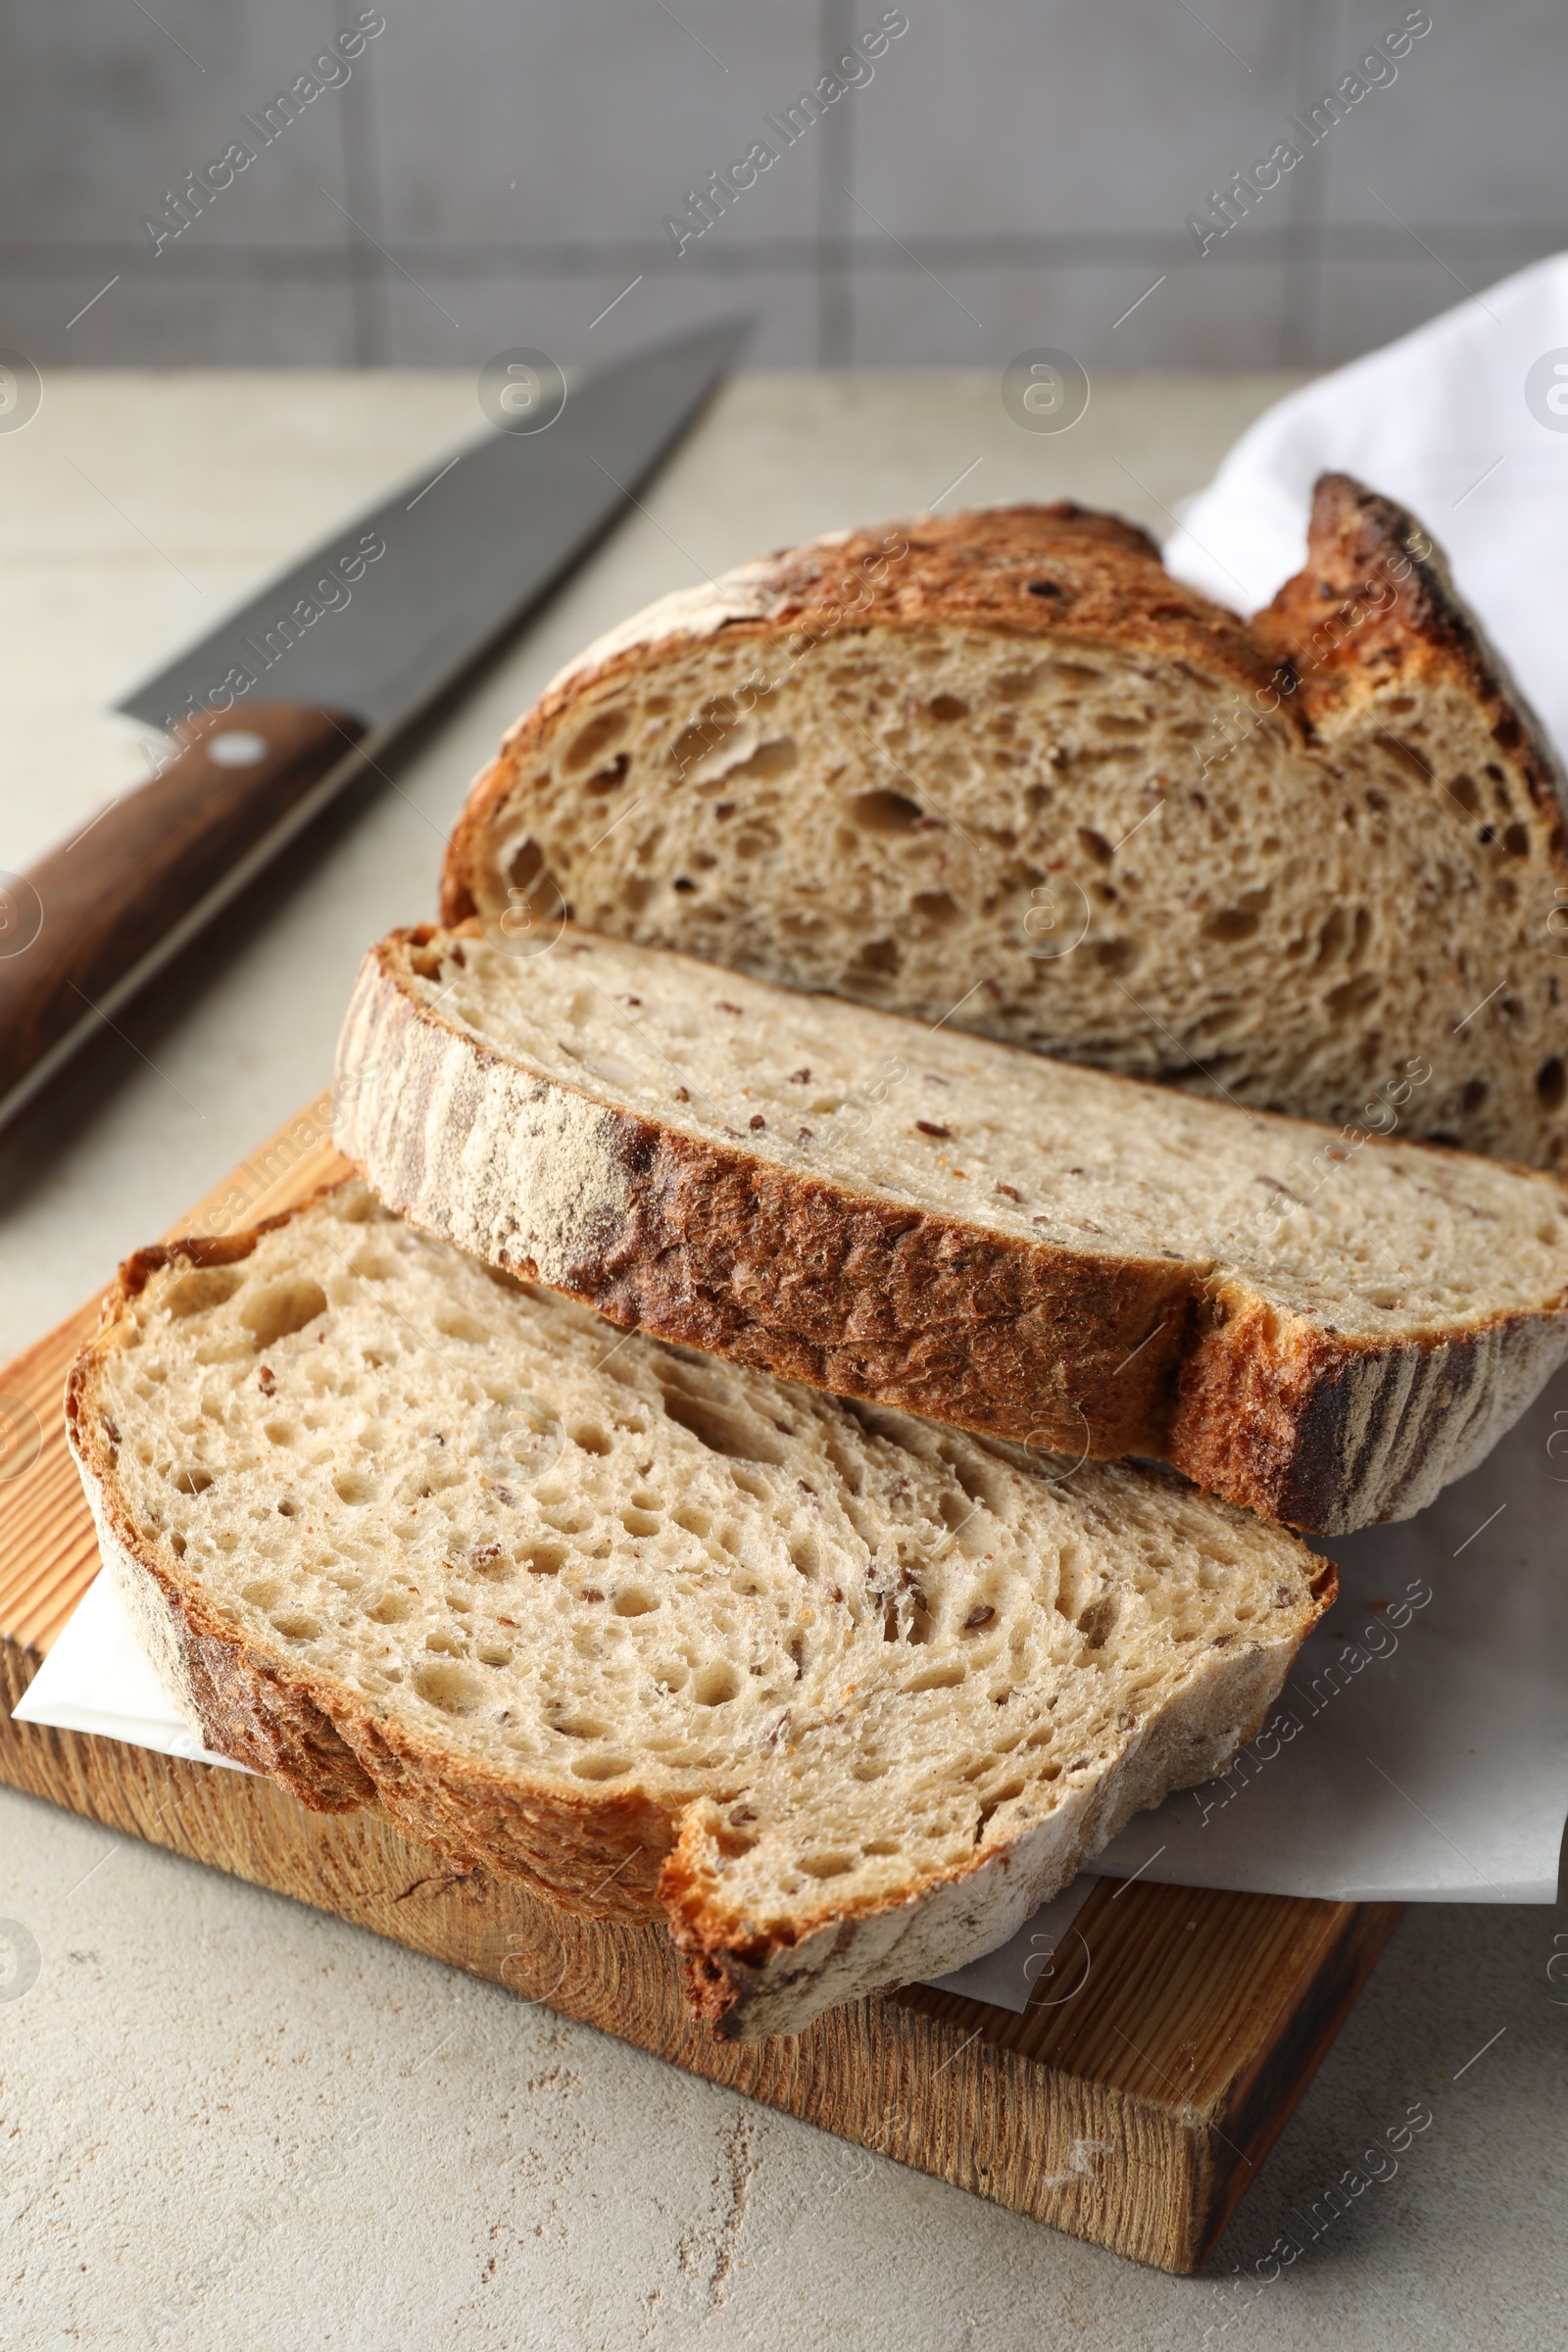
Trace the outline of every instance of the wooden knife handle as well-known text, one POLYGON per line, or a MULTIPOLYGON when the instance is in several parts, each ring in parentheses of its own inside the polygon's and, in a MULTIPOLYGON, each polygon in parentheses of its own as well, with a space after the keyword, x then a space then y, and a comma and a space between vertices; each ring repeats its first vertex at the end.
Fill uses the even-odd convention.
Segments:
POLYGON ((184 725, 182 747, 148 784, 126 795, 23 876, 0 875, 0 1117, 23 1082, 67 1052, 74 1032, 90 1033, 95 1013, 109 1011, 187 939, 223 901, 214 895, 241 887, 271 835, 292 816, 305 821, 310 794, 352 749, 365 728, 358 718, 282 703, 255 704, 196 716, 184 725))

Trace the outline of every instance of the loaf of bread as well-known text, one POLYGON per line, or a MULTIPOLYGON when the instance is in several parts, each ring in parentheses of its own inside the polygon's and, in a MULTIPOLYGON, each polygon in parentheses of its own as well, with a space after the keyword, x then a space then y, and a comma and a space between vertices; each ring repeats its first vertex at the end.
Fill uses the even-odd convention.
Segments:
POLYGON ((493 1263, 547 1282, 621 1320, 795 1380, 1077 1455, 1158 1454, 1208 1490, 1288 1524, 1333 1532, 1412 1513, 1488 1452, 1568 1350, 1568 1190, 1558 1178, 1433 1147, 1326 1129, 1058 1061, 831 998, 804 995, 673 954, 568 929, 541 956, 472 922, 457 933, 395 933, 368 956, 340 1040, 334 1136, 390 1206, 493 1263))
POLYGON ((1556 763, 1413 517, 1344 476, 1319 482, 1306 567, 1250 626, 1168 577, 1143 532, 1070 505, 1003 509, 847 534, 778 555, 653 607, 594 646, 552 684, 476 784, 449 850, 442 913, 450 924, 476 912, 539 943, 564 920, 1199 1093, 1359 1127, 1411 1065, 1428 1071, 1401 1113, 1406 1132, 1544 1167, 1568 1167, 1568 871, 1556 763))
POLYGON ((68 1426, 110 1571, 149 1654, 205 1746, 277 1777, 315 1808, 379 1805, 466 1869, 508 1874, 576 1912, 630 1924, 665 1921, 689 1960, 692 1998, 725 2033, 745 2038, 799 2029, 830 2003, 955 1967, 1001 1943, 1138 1809, 1222 1769, 1276 1697, 1298 1643, 1332 1596, 1333 1570, 1295 1540, 1149 1468, 1081 1466, 834 1399, 632 1334, 414 1231, 353 1183, 245 1236, 179 1243, 133 1257, 68 1387, 68 1426))

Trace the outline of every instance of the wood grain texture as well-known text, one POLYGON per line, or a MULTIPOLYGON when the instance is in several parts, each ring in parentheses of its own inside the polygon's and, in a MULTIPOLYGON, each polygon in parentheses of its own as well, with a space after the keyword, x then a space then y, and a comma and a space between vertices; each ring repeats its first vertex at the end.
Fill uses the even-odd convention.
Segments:
MULTIPOLYGON (((615 2034, 706 2078, 1072 2233, 1172 2272, 1196 2269, 1230 2215, 1350 2007, 1400 1909, 1102 1881, 1023 2015, 921 1987, 838 2008, 802 2034, 750 2045, 714 2041, 687 2013, 675 1955, 662 1931, 580 1921, 488 1875, 455 1876, 436 1854, 371 1811, 337 1817, 308 1813, 276 1786, 99 1739, 12 1723, 11 1710, 97 1566, 90 1522, 63 1439, 59 1396, 67 1363, 97 1319, 96 1299, 0 1374, 0 1781, 99 1822, 337 1915, 615 2034)), ((287 1207, 347 1171, 331 1148, 324 1094, 203 1200, 175 1230, 220 1234, 287 1207)))
POLYGON ((364 729, 357 717, 283 704, 260 702, 221 715, 206 711, 185 725, 183 747, 150 782, 111 805, 97 819, 10 885, 0 927, 0 1101, 176 931, 349 753, 364 729), (266 747, 260 759, 226 764, 211 746, 253 736, 266 747))

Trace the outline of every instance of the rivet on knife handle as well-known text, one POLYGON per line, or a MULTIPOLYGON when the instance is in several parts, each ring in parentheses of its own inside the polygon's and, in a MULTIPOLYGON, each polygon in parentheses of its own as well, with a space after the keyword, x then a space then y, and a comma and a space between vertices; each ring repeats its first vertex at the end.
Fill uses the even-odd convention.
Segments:
POLYGON ((23 1103, 50 1072, 248 879, 250 854, 276 847, 279 830, 308 818, 315 789, 348 756, 365 728, 357 717, 285 704, 243 703, 226 714, 203 713, 186 723, 182 748, 149 783, 127 795, 23 876, 0 876, 0 1122, 23 1103))

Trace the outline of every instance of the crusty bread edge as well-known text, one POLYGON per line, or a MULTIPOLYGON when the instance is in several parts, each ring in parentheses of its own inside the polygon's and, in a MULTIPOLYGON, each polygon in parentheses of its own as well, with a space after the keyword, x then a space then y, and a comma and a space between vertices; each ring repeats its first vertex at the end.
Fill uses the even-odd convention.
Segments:
POLYGON ((1220 1312, 1184 1367, 1166 1456, 1198 1484, 1288 1526, 1334 1536, 1372 1523, 1409 1519, 1487 1457, 1568 1353, 1568 1302, 1560 1296, 1535 1312, 1508 1309, 1441 1340, 1409 1339, 1382 1346, 1339 1340, 1300 1322, 1283 1323, 1264 1302, 1246 1296, 1217 1303, 1220 1312))
POLYGON ((1382 722, 1381 691, 1398 683, 1405 659, 1456 684, 1485 712, 1500 750, 1519 762, 1534 808, 1548 824, 1548 853, 1557 871, 1568 876, 1565 846, 1568 777, 1547 733, 1478 616, 1455 587, 1446 559, 1411 511, 1347 473, 1324 472, 1314 484, 1305 563, 1250 623, 1261 651, 1292 673, 1307 724, 1332 738, 1358 721, 1382 722))
MULTIPOLYGON (((733 1149, 692 1139, 532 1071, 418 1001, 403 979, 407 958, 436 935, 425 927, 391 934, 368 955, 339 1039, 333 1140, 386 1200, 414 1223, 496 1264, 562 1289, 616 1319, 788 1378, 981 1432, 1094 1455, 1159 1454, 1209 1492, 1286 1525, 1332 1534, 1415 1512, 1482 1458, 1568 1352, 1568 1296, 1494 1315, 1446 1336, 1367 1342, 1330 1334, 1276 1310, 1240 1285, 1210 1290, 1195 1269, 1159 1259, 1109 1261, 851 1195, 826 1180, 761 1164, 741 1140, 733 1149), (874 1301, 895 1344, 929 1324, 934 1285, 950 1278, 953 1347, 906 1371, 897 1346, 882 1377, 866 1377, 864 1343, 835 1348, 803 1321, 807 1309, 826 1334, 864 1322, 866 1283, 842 1263, 877 1237, 891 1270, 894 1239, 909 1258, 909 1326, 900 1335, 891 1274, 874 1301), (767 1267, 767 1320, 734 1298, 740 1256, 767 1267), (792 1331, 779 1303, 794 1282, 808 1301, 792 1331), (1116 1379, 1132 1349, 1136 1387, 1116 1379), (1138 1345, 1164 1318, 1154 1346, 1138 1345)), ((1138 1091, 1148 1083, 1102 1072, 1102 1083, 1138 1091)), ((1564 1188, 1543 1171, 1517 1170, 1529 1182, 1564 1188)))

